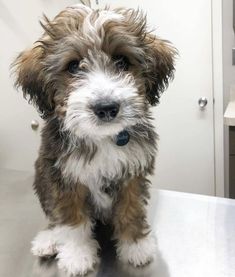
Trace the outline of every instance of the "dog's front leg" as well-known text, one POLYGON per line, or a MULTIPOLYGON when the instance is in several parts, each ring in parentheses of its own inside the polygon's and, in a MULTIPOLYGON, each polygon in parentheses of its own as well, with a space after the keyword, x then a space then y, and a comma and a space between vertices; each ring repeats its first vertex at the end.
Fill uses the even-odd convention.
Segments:
POLYGON ((88 221, 75 226, 62 226, 59 232, 62 237, 59 238, 58 251, 57 257, 58 261, 58 267, 64 271, 68 273, 69 276, 85 275, 88 272, 93 270, 95 265, 98 261, 98 257, 97 252, 99 246, 97 241, 92 238, 92 222, 88 221))
POLYGON ((97 253, 99 246, 97 242, 93 237, 92 231, 93 227, 92 221, 89 215, 86 202, 87 196, 87 188, 79 185, 76 191, 60 191, 56 189, 53 191, 54 205, 50 215, 51 226, 46 230, 39 233, 33 242, 32 252, 36 255, 40 256, 44 256, 48 254, 57 254, 56 258, 58 259, 58 267, 67 272, 71 276, 84 275, 89 271, 93 270, 94 266, 98 261, 98 257, 97 253))
POLYGON ((136 266, 142 266, 150 262, 154 259, 156 251, 156 242, 154 238, 150 233, 150 229, 146 219, 146 212, 145 205, 147 204, 148 192, 148 181, 142 177, 137 177, 122 186, 115 208, 114 217, 115 236, 118 241, 117 246, 117 254, 120 260, 126 263, 130 263, 136 266))

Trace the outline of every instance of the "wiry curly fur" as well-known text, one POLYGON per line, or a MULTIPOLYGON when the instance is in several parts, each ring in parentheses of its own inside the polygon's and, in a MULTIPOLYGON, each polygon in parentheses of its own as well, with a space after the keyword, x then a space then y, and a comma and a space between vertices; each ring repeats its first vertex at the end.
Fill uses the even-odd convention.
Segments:
POLYGON ((154 256, 154 245, 148 249, 148 245, 153 241, 149 236, 149 227, 146 221, 145 205, 149 196, 147 175, 153 172, 157 136, 151 122, 152 118, 149 107, 158 103, 161 94, 173 76, 175 49, 166 41, 160 39, 147 31, 146 18, 142 12, 124 8, 116 9, 93 10, 83 5, 78 5, 65 9, 51 21, 46 16, 41 24, 45 32, 32 48, 21 53, 13 64, 16 77, 16 85, 22 88, 25 97, 36 106, 45 121, 45 126, 42 131, 42 141, 39 156, 36 162, 36 173, 34 187, 51 226, 33 241, 33 254, 57 252, 60 266, 72 275, 83 274, 92 269, 97 260, 97 244, 92 237, 93 220, 97 218, 114 225, 114 238, 118 240, 118 254, 120 259, 138 266, 150 261, 154 256), (120 108, 116 117, 110 122, 101 122, 94 112, 94 106, 101 102, 109 103, 114 101, 120 108), (130 137, 129 143, 121 147, 115 144, 116 135, 125 129, 130 137), (67 66, 74 60, 79 62, 79 70, 72 75, 67 66), (127 247, 138 250, 142 244, 145 250, 141 256, 128 250, 128 256, 124 257, 127 247), (121 56, 128 60, 128 68, 120 68, 116 58, 121 56), (39 247, 43 238, 46 250, 39 247))

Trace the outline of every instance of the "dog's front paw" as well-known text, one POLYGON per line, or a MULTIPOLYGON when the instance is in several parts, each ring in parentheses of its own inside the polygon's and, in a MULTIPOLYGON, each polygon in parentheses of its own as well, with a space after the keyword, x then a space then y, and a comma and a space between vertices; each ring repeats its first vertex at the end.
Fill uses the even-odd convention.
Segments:
POLYGON ((98 256, 97 254, 98 244, 95 240, 91 240, 91 241, 86 243, 86 244, 79 245, 75 244, 77 243, 69 242, 65 244, 59 248, 59 252, 57 256, 58 262, 58 267, 64 271, 68 273, 69 276, 82 276, 86 275, 90 271, 94 270, 94 266, 98 263, 98 256))
POLYGON ((135 266, 135 267, 142 266, 143 266, 149 263, 155 258, 157 249, 156 240, 153 236, 149 235, 145 237, 134 242, 124 241, 120 241, 117 246, 117 254, 120 260, 125 263, 129 263, 135 266))
POLYGON ((46 230, 39 232, 32 242, 32 246, 31 251, 33 254, 33 255, 41 257, 48 256, 55 256, 53 255, 57 254, 57 249, 56 244, 54 238, 53 231, 49 229, 47 230, 46 230))

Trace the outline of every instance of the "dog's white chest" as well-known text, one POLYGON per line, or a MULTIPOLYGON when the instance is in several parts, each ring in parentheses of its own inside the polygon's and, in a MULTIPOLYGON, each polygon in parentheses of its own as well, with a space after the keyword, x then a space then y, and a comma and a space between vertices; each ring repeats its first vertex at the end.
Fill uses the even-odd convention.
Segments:
POLYGON ((68 158, 66 162, 62 167, 64 177, 72 178, 75 182, 78 181, 88 187, 97 206, 107 209, 112 205, 112 198, 102 191, 101 188, 105 185, 104 180, 112 182, 118 181, 124 177, 123 174, 128 173, 129 176, 133 176, 144 170, 151 158, 151 154, 138 144, 130 141, 126 146, 117 146, 112 140, 108 140, 97 146, 97 151, 93 159, 89 162, 84 162, 84 158, 72 155, 68 158))

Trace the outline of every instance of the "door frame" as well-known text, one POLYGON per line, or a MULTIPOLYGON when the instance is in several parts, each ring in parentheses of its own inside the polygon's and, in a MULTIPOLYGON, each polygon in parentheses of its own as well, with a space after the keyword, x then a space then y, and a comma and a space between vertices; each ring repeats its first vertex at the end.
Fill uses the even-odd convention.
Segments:
POLYGON ((224 168, 224 127, 223 112, 224 114, 223 105, 223 63, 222 40, 222 0, 211 0, 212 14, 211 19, 212 17, 211 27, 212 25, 212 57, 213 87, 214 113, 213 117, 214 133, 214 149, 215 187, 215 195, 221 197, 225 197, 225 184, 224 177, 225 179, 224 168))

